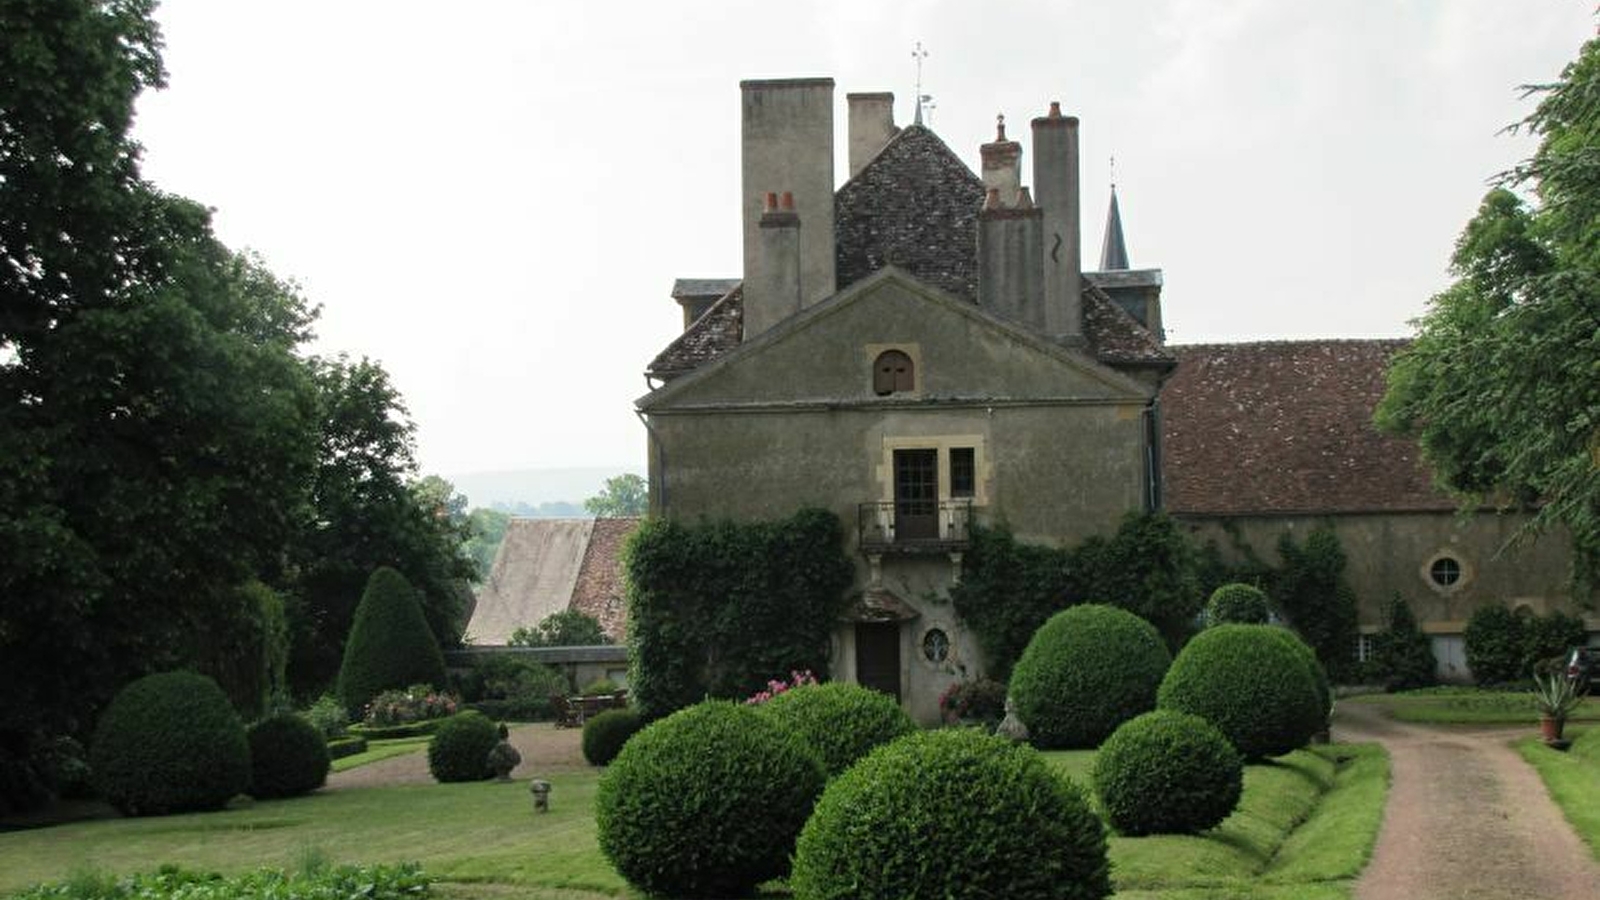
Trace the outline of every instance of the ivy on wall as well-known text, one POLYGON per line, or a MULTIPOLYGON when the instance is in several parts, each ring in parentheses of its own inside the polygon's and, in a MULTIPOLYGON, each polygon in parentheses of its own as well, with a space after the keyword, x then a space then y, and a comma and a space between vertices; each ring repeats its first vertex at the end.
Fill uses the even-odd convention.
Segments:
POLYGON ((629 611, 630 691, 642 714, 651 720, 709 697, 747 697, 772 678, 803 669, 826 678, 830 634, 844 606, 854 567, 843 551, 843 530, 837 517, 822 509, 803 509, 790 518, 771 522, 739 523, 720 521, 689 525, 666 519, 647 519, 631 537, 625 551, 629 611))

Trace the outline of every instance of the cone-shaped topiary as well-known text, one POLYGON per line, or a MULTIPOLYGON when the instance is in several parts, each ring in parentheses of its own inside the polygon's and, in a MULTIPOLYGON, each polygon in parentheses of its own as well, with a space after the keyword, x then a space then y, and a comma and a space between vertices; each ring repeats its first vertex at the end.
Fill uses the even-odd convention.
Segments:
POLYGON ((1270 602, 1266 594, 1257 587, 1242 583, 1230 583, 1218 587, 1211 595, 1205 607, 1205 621, 1208 627, 1223 624, 1268 624, 1271 614, 1270 602))
POLYGON ((1156 833, 1194 834, 1215 826, 1232 813, 1242 795, 1243 761, 1224 735, 1201 717, 1169 710, 1155 710, 1122 724, 1100 748, 1093 769, 1093 783, 1111 823, 1121 834, 1133 836, 1156 833))
POLYGON ((644 727, 643 719, 635 709, 613 709, 604 711, 586 720, 583 727, 582 740, 582 751, 585 758, 592 766, 603 766, 609 764, 633 735, 644 727))
POLYGON ((99 718, 91 752, 91 766, 97 787, 108 802, 126 815, 154 815, 221 808, 234 796, 244 791, 250 778, 250 753, 244 729, 220 688, 212 679, 188 671, 149 675, 124 686, 99 718))
POLYGON ((427 684, 439 688, 446 684, 443 658, 436 639, 428 625, 414 591, 403 575, 390 567, 379 567, 370 576, 354 616, 338 678, 338 694, 358 719, 366 706, 378 693, 388 689, 402 689, 417 684, 427 684))
POLYGON ((916 733, 879 748, 831 782, 798 840, 790 887, 797 900, 936 900, 955 897, 1003 897, 1074 900, 1095 900, 1111 894, 1104 829, 1078 787, 1052 770, 1036 750, 969 728, 916 733))
POLYGON ((916 725, 893 697, 856 684, 831 682, 823 684, 809 684, 783 692, 756 707, 763 715, 796 732, 804 743, 819 755, 830 777, 838 775, 873 748, 916 730, 916 725))
POLYGON ((682 897, 744 896, 761 883, 787 873, 794 842, 825 782, 821 762, 792 734, 750 708, 727 701, 706 701, 663 718, 633 736, 601 776, 596 801, 596 822, 601 849, 623 877, 645 893, 682 897))
POLYGON ((325 783, 331 761, 326 741, 319 730, 303 717, 292 713, 282 713, 257 722, 247 730, 251 756, 251 777, 248 793, 260 799, 296 796, 317 789, 325 783))
POLYGON ((1158 707, 1199 715, 1217 726, 1247 760, 1279 755, 1305 745, 1326 723, 1326 709, 1320 700, 1315 679, 1292 634, 1276 626, 1228 624, 1206 629, 1196 636, 1182 649, 1160 686, 1158 707))
POLYGON ((1157 689, 1172 660, 1158 631, 1150 623, 1122 609, 1100 605, 1079 605, 1056 614, 1037 630, 1013 670, 1009 692, 1036 747, 1096 747, 1121 723, 1154 707, 1157 689))
POLYGON ((489 762, 489 753, 500 740, 498 730, 493 722, 480 712, 469 710, 450 717, 439 724, 428 746, 429 771, 438 782, 458 782, 484 780, 493 774, 489 762))

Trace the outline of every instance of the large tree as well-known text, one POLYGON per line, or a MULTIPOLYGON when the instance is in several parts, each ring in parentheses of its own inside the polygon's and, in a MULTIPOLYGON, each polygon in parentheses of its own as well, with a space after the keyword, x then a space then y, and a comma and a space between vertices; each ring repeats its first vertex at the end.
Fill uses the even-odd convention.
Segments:
POLYGON ((586 499, 584 503, 585 509, 592 515, 603 517, 639 516, 646 513, 648 505, 648 483, 640 475, 627 473, 606 479, 601 493, 586 499))
POLYGON ((1594 586, 1600 560, 1600 39, 1591 39, 1556 83, 1528 89, 1543 96, 1535 111, 1519 126, 1541 138, 1536 153, 1488 195, 1458 242, 1453 259, 1454 284, 1432 300, 1412 345, 1394 360, 1376 422, 1387 431, 1416 437, 1440 484, 1457 494, 1465 505, 1523 505, 1535 510, 1523 537, 1563 525, 1572 536, 1580 585, 1594 586))

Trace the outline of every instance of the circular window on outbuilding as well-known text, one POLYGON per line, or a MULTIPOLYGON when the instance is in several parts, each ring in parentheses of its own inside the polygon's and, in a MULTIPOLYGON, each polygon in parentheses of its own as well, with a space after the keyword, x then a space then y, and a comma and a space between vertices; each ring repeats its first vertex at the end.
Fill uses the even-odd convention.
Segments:
POLYGON ((1452 556, 1441 556, 1433 561, 1429 568, 1429 576, 1435 585, 1446 588, 1452 587, 1460 581, 1462 576, 1462 568, 1460 562, 1452 556))
POLYGON ((948 659, 950 651, 950 641, 946 632, 937 627, 926 632, 923 636, 921 644, 924 658, 933 663, 942 663, 948 659))

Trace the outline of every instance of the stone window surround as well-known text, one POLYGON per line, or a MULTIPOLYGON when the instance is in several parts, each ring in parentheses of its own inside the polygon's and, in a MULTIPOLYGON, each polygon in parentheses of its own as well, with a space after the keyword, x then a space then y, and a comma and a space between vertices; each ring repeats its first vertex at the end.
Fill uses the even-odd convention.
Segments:
POLYGON ((938 497, 941 502, 951 500, 949 451, 954 448, 972 448, 974 457, 974 490, 971 499, 974 506, 987 505, 990 484, 993 475, 992 463, 987 454, 986 438, 978 433, 957 435, 887 436, 882 439, 882 453, 876 474, 881 500, 889 502, 894 500, 894 451, 912 449, 936 449, 938 454, 938 497))
POLYGON ((868 393, 875 397, 879 397, 873 389, 876 363, 882 354, 891 351, 897 351, 906 355, 911 360, 913 387, 908 391, 898 391, 888 395, 881 395, 886 399, 913 399, 920 398, 922 394, 926 371, 924 367, 919 343, 869 343, 864 346, 864 361, 865 377, 862 382, 868 393))
POLYGON ((1420 576, 1429 589, 1441 596, 1448 596, 1458 592, 1471 582, 1475 574, 1475 569, 1457 548, 1443 547, 1427 557, 1418 570, 1420 576), (1433 567, 1437 562, 1447 559, 1455 561, 1459 568, 1459 577, 1452 583, 1447 585, 1441 584, 1433 578, 1433 567))

